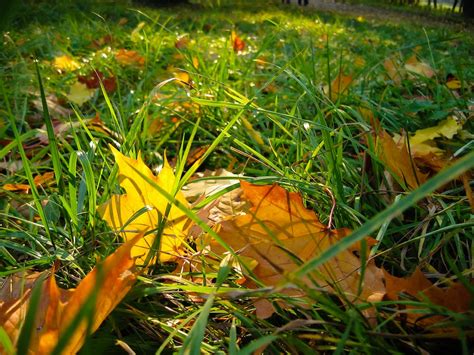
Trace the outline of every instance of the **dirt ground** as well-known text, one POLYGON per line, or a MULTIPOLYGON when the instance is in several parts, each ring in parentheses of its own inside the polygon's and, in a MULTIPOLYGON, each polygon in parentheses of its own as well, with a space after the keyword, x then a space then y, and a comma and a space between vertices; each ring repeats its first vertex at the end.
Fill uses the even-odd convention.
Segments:
MULTIPOLYGON (((352 17, 357 17, 361 16, 369 20, 377 20, 386 21, 392 23, 408 22, 420 24, 424 26, 434 26, 443 25, 451 27, 455 27, 461 30, 474 31, 474 21, 465 20, 459 13, 453 14, 448 11, 442 12, 434 12, 426 8, 415 8, 408 11, 401 8, 385 8, 359 4, 348 4, 331 0, 309 0, 308 8, 319 10, 325 12, 329 12, 340 15, 346 15, 352 17)), ((291 4, 297 6, 298 0, 291 0, 291 4)))

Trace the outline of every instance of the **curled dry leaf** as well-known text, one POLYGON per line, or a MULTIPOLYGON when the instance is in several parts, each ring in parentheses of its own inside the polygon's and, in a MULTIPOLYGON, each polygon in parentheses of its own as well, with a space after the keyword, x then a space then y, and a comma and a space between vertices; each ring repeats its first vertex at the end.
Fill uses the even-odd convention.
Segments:
MULTIPOLYGON (((134 245, 141 237, 137 236, 119 248, 96 267, 82 280, 76 289, 66 290, 58 288, 53 275, 49 275, 42 285, 40 303, 36 317, 29 350, 29 354, 50 354, 56 345, 62 334, 81 311, 85 304, 96 291, 96 299, 92 315, 90 329, 86 318, 82 320, 69 339, 63 354, 70 354, 77 353, 82 346, 89 331, 95 331, 128 292, 136 281, 135 260, 130 256, 130 252, 134 245)), ((16 345, 21 327, 24 320, 30 299, 32 290, 42 273, 27 274, 23 273, 17 273, 7 278, 0 291, 0 326, 4 329, 14 345, 16 345)), ((0 353, 3 353, 1 346, 0 353)))
MULTIPOLYGON (((70 131, 81 126, 81 122, 64 122, 57 120, 53 120, 53 130, 56 137, 61 138, 65 136, 70 131)), ((36 136, 39 140, 41 144, 48 145, 49 143, 49 137, 48 137, 46 125, 43 125, 38 131, 36 136)))
MULTIPOLYGON (((472 295, 462 283, 454 283, 446 288, 441 288, 431 283, 424 275, 418 267, 413 274, 405 278, 399 278, 392 275, 384 270, 384 274, 386 282, 386 297, 390 300, 396 300, 407 299, 401 294, 406 294, 416 298, 420 301, 427 301, 435 305, 444 307, 452 311, 459 313, 466 312, 471 309, 472 295)), ((406 312, 407 320, 420 326, 425 327, 431 326, 446 319, 443 315, 420 313, 416 313, 417 307, 409 306, 409 310, 415 310, 415 312, 406 312)), ((433 328, 433 330, 442 331, 448 329, 444 328, 433 328)))
MULTIPOLYGON (((259 186, 242 181, 243 199, 249 202, 252 206, 246 213, 220 222, 215 229, 219 235, 237 255, 245 260, 252 260, 256 263, 247 268, 261 282, 266 286, 284 287, 290 283, 287 276, 303 263, 313 258, 350 233, 348 229, 328 230, 319 220, 314 212, 305 208, 301 196, 296 193, 289 192, 277 185, 259 186)), ((355 244, 349 249, 342 252, 316 270, 308 277, 300 281, 310 287, 319 287, 330 291, 336 289, 344 293, 350 301, 373 299, 384 293, 384 287, 382 281, 382 271, 370 260, 366 266, 364 280, 360 279, 361 260, 357 255, 361 250, 360 244, 355 244), (362 289, 358 289, 362 281, 362 289)), ((204 246, 220 256, 225 253, 226 249, 207 235, 204 246)), ((302 296, 303 292, 293 289, 287 293, 302 296)), ((255 287, 255 282, 248 278, 246 284, 250 288, 255 287)), ((373 244, 373 239, 367 239, 367 245, 373 244)))
MULTIPOLYGON (((182 191, 187 200, 193 203, 197 203, 205 198, 216 194, 223 190, 237 184, 240 184, 239 180, 240 175, 236 175, 224 169, 219 169, 215 171, 207 170, 201 173, 197 173, 189 183, 183 187, 182 191)), ((245 210, 248 210, 248 202, 241 199, 242 195, 242 189, 236 188, 218 197, 198 211, 197 216, 210 227, 226 219, 234 217, 240 214, 245 210)), ((191 228, 190 233, 193 237, 197 237, 201 235, 203 231, 199 226, 196 225, 191 228)))
MULTIPOLYGON (((139 240, 132 249, 132 255, 143 263, 155 239, 154 231, 162 221, 165 225, 162 236, 159 257, 160 261, 166 261, 175 260, 181 253, 181 247, 190 225, 188 218, 178 207, 172 204, 166 217, 168 201, 153 185, 150 180, 169 194, 173 193, 175 178, 174 173, 165 158, 163 167, 158 176, 154 176, 151 170, 146 166, 141 158, 135 159, 124 156, 116 148, 111 147, 114 156, 119 169, 119 179, 120 185, 127 193, 122 195, 113 195, 111 199, 99 207, 98 211, 101 216, 115 232, 119 233, 126 241, 132 239, 138 234, 152 232, 139 240)), ((182 193, 178 192, 174 197, 182 206, 188 207, 188 203, 182 193)))

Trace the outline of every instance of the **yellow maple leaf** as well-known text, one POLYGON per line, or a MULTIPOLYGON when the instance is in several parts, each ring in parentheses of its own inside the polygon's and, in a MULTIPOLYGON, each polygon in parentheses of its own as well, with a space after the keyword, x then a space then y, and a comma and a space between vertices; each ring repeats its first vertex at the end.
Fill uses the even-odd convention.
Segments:
POLYGON ((75 82, 70 88, 69 94, 65 96, 69 99, 68 100, 80 106, 92 98, 93 94, 94 96, 95 89, 90 89, 84 84, 79 82, 75 82))
MULTIPOLYGON (((128 292, 136 281, 135 261, 130 255, 130 251, 139 239, 140 235, 124 244, 102 262, 100 266, 93 269, 80 283, 76 289, 66 290, 58 288, 53 275, 49 275, 41 286, 40 304, 37 312, 28 354, 50 354, 57 344, 62 334, 83 309, 84 305, 96 291, 94 310, 89 327, 87 319, 83 319, 69 338, 66 346, 63 350, 62 354, 75 354, 80 350, 89 332, 94 332, 128 292)), ((6 332, 12 343, 16 346, 21 327, 23 323, 31 296, 33 288, 43 273, 28 274, 21 272, 12 275, 4 282, 0 292, 0 325, 6 332)), ((0 353, 4 353, 1 344, 0 353)))
POLYGON ((80 68, 80 64, 71 57, 67 55, 62 55, 64 56, 59 56, 54 58, 52 64, 57 70, 62 71, 73 71, 80 68))
MULTIPOLYGON (((320 222, 316 214, 304 207, 301 196, 297 193, 289 192, 277 185, 258 186, 242 181, 243 198, 253 206, 245 214, 223 221, 217 225, 216 230, 220 237, 241 257, 256 261, 250 268, 257 279, 267 286, 285 286, 289 282, 287 275, 298 268, 303 263, 313 258, 350 233, 349 229, 329 230, 320 222)), ((308 277, 300 281, 311 287, 315 287, 314 281, 318 281, 318 286, 331 290, 337 289, 343 293, 352 301, 360 299, 368 300, 374 294, 383 295, 382 271, 371 261, 366 266, 362 288, 359 293, 361 260, 352 251, 360 251, 360 244, 355 244, 349 249, 342 252, 316 270, 308 277)), ((207 242, 213 252, 221 254, 227 251, 211 237, 207 242)), ((251 280, 245 283, 249 288, 255 285, 251 280)), ((297 294, 301 296, 302 292, 293 290, 289 294, 297 294)), ((367 239, 368 244, 374 243, 373 239, 367 239)))
MULTIPOLYGON (((166 217, 166 212, 169 200, 157 190, 149 181, 152 181, 168 194, 172 194, 175 182, 175 177, 171 167, 165 158, 163 167, 158 176, 154 176, 152 172, 144 163, 141 158, 135 159, 124 156, 116 148, 111 147, 114 156, 119 169, 119 179, 120 185, 127 193, 123 195, 113 195, 111 199, 99 207, 98 211, 101 216, 115 232, 119 233, 125 240, 130 240, 140 233, 151 232, 140 239, 132 249, 132 255, 143 263, 156 237, 154 231, 165 217, 166 224, 161 237, 161 243, 159 257, 160 262, 174 260, 181 254, 180 249, 190 224, 185 214, 176 206, 172 205, 166 217), (149 209, 141 214, 145 208, 149 209)), ((182 193, 178 192, 174 198, 183 206, 188 207, 188 203, 182 193)), ((157 260, 153 258, 152 262, 157 260)))
MULTIPOLYGON (((452 117, 449 117, 435 126, 418 130, 409 138, 410 144, 410 148, 412 155, 419 156, 425 155, 431 153, 438 155, 442 154, 443 150, 437 147, 434 141, 435 138, 444 137, 450 139, 462 129, 462 124, 452 117)), ((398 145, 404 144, 402 139, 396 134, 394 138, 398 145)))

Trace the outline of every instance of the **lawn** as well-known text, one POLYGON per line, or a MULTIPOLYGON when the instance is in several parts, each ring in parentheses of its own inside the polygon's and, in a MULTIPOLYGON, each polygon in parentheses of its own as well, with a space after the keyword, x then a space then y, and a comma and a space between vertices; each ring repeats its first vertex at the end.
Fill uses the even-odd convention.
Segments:
POLYGON ((329 13, 283 5, 278 1, 203 1, 176 8, 143 7, 126 2, 34 2, 18 6, 4 29, 1 57, 0 188, 0 353, 68 353, 82 348, 81 353, 313 353, 472 353, 473 333, 474 198, 472 194, 474 90, 474 41, 471 28, 429 20, 426 24, 329 13))

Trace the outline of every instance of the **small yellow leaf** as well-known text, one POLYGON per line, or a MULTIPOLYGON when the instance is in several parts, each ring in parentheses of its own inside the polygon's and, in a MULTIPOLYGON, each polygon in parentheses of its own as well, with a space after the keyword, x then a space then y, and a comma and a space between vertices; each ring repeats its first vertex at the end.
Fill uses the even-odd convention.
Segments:
POLYGON ((79 82, 75 82, 70 88, 69 94, 65 96, 69 99, 68 100, 80 106, 92 98, 93 94, 94 96, 95 89, 88 89, 86 85, 79 82))
POLYGON ((71 57, 67 55, 65 55, 54 58, 52 65, 58 70, 63 71, 73 71, 80 68, 80 64, 77 62, 71 57))
POLYGON ((444 137, 450 139, 452 139, 457 132, 462 129, 462 125, 455 120, 452 116, 440 122, 437 126, 435 126, 418 130, 415 133, 410 139, 410 147, 413 153, 418 154, 422 154, 431 152, 437 154, 443 152, 439 149, 438 149, 433 141, 435 138, 444 137), (431 146, 434 148, 432 149, 428 148, 431 146))
POLYGON ((460 80, 456 79, 453 79, 446 82, 446 86, 451 90, 456 90, 461 88, 461 84, 460 80))

